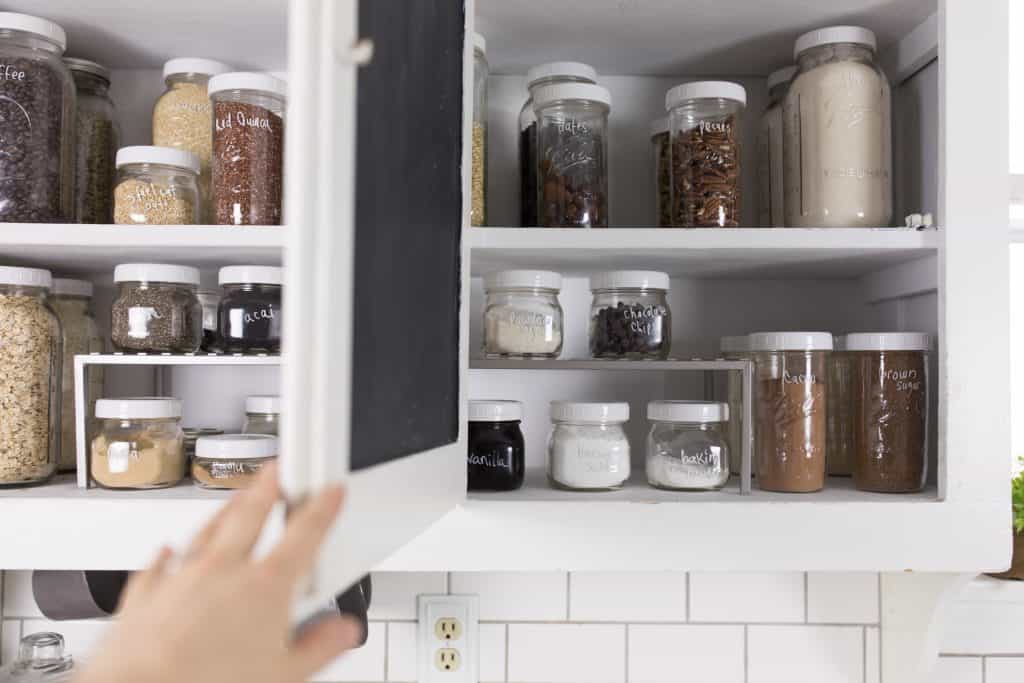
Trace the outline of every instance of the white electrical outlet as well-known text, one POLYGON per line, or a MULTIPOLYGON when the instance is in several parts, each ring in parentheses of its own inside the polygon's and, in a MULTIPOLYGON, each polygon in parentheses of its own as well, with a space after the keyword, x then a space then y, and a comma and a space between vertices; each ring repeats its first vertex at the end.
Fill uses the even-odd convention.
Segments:
POLYGON ((418 600, 418 683, 478 683, 478 599, 476 595, 419 595, 418 600))

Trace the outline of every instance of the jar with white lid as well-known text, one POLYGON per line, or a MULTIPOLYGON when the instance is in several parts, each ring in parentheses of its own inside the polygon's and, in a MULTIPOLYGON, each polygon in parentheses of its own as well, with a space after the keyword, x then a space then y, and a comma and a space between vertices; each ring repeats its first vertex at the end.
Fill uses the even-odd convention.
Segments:
POLYGON ((66 652, 64 636, 53 632, 36 632, 21 638, 16 659, 0 669, 0 679, 6 683, 68 683, 75 678, 79 670, 75 668, 75 663, 71 655, 66 652))
POLYGON ((758 483, 762 490, 785 492, 814 492, 824 488, 826 471, 828 359, 833 347, 832 335, 824 332, 764 332, 751 334, 749 340, 750 352, 755 364, 755 441, 758 466, 758 483))
POLYGON ((629 403, 551 402, 550 413, 552 428, 548 443, 548 479, 553 487, 571 490, 598 491, 619 489, 630 477, 630 445, 623 426, 629 419, 629 403))
POLYGON ((729 451, 725 430, 730 415, 728 405, 723 403, 696 401, 651 401, 647 408, 647 417, 651 424, 647 439, 646 472, 649 484, 654 487, 677 490, 715 490, 726 486, 730 476, 729 451))
POLYGON ((787 66, 772 72, 767 79, 769 98, 768 105, 760 120, 757 139, 759 194, 758 198, 759 218, 758 227, 785 227, 784 163, 783 140, 783 101, 791 81, 797 70, 797 66, 787 66))
POLYGON ((266 434, 223 434, 215 436, 202 436, 197 440, 191 469, 192 477, 198 487, 209 489, 240 489, 251 485, 265 466, 273 462, 277 458, 279 448, 277 437, 266 434))
MULTIPOLYGON (((51 303, 61 324, 63 352, 62 361, 61 437, 59 471, 75 471, 77 466, 77 439, 75 423, 75 403, 74 356, 103 352, 103 342, 100 336, 93 307, 93 284, 86 280, 54 278, 51 303)), ((86 374, 86 399, 85 414, 90 424, 95 403, 103 391, 103 366, 88 366, 86 374)), ((92 428, 85 433, 92 433, 92 428)))
POLYGON ((76 87, 75 166, 74 218, 76 222, 90 224, 110 224, 113 219, 113 192, 116 173, 115 161, 120 131, 113 102, 109 93, 111 73, 109 69, 93 61, 75 58, 65 58, 64 62, 71 71, 76 87))
POLYGON ((533 67, 527 71, 526 78, 529 95, 519 114, 519 142, 521 227, 532 227, 540 225, 537 209, 538 188, 537 175, 537 119, 534 110, 534 92, 544 86, 561 83, 580 83, 595 84, 597 76, 595 69, 587 64, 576 62, 550 62, 533 67))
POLYGON ((539 225, 546 227, 583 228, 609 227, 608 175, 608 120, 611 104, 611 92, 600 86, 583 83, 561 83, 538 88, 533 92, 534 110, 537 121, 537 172, 539 225))
POLYGON ((483 353, 488 357, 557 358, 561 353, 563 342, 563 313, 558 297, 561 286, 561 275, 547 271, 511 270, 489 273, 483 278, 486 300, 483 318, 483 353))
POLYGON ((236 354, 276 354, 280 352, 283 320, 282 313, 282 294, 283 268, 270 266, 228 266, 220 269, 218 279, 223 291, 218 310, 218 339, 222 352, 236 354))
POLYGON ((854 355, 846 352, 846 335, 834 335, 833 340, 833 351, 828 359, 827 445, 826 469, 828 476, 851 476, 853 465, 855 418, 856 375, 854 365, 854 355))
POLYGON ((92 441, 90 455, 90 472, 93 480, 101 487, 115 489, 141 489, 164 488, 178 484, 185 476, 187 460, 185 456, 184 435, 181 427, 182 405, 180 400, 172 398, 146 397, 148 398, 101 399, 96 402, 95 415, 101 422, 98 433, 92 441))
POLYGON ((199 159, 191 153, 175 149, 152 146, 133 146, 121 148, 116 154, 117 178, 114 193, 114 223, 122 224, 188 225, 197 223, 199 219, 198 175, 200 170, 199 159))
POLYGON ((835 26, 808 32, 797 38, 794 51, 799 68, 784 99, 785 219, 788 227, 887 227, 892 219, 891 93, 888 79, 876 61, 876 38, 871 30, 854 26, 835 26))
POLYGON ((111 338, 116 351, 147 353, 194 353, 199 349, 202 339, 202 308, 197 296, 200 279, 199 271, 193 267, 167 264, 134 263, 118 265, 113 273, 118 292, 111 309, 111 338))
POLYGON ((60 26, 43 18, 12 12, 0 12, 0 99, 4 102, 3 115, 0 119, 0 137, 3 141, 3 153, 0 157, 0 222, 70 223, 73 219, 74 178, 75 87, 71 72, 61 59, 66 47, 66 33, 60 26))
POLYGON ((281 408, 281 401, 279 396, 259 395, 245 397, 245 418, 242 429, 242 434, 264 434, 278 436, 281 408))
POLYGON ((266 73, 234 72, 216 75, 209 80, 207 88, 213 107, 212 169, 213 212, 215 223, 222 225, 281 225, 282 214, 284 134, 287 86, 284 81, 266 73))
POLYGON ((671 315, 666 296, 669 289, 669 277, 666 273, 654 271, 612 271, 590 278, 590 288, 593 296, 590 314, 589 347, 593 358, 625 359, 664 359, 668 357, 671 345, 671 315))
MULTIPOLYGON (((738 474, 742 471, 743 411, 743 390, 742 373, 735 371, 728 371, 726 385, 726 397, 729 410, 729 417, 726 429, 727 439, 729 447, 729 464, 731 472, 738 474)), ((750 360, 749 343, 748 335, 738 335, 720 337, 720 356, 726 360, 750 360)), ((752 471, 756 475, 756 457, 752 465, 752 471)))
POLYGON ((0 399, 0 486, 34 484, 46 481, 56 471, 59 459, 61 426, 60 422, 62 337, 60 324, 51 301, 52 277, 48 270, 0 266, 0 399))
POLYGON ((672 223, 671 194, 671 141, 668 116, 652 121, 650 128, 650 135, 652 151, 652 172, 655 190, 654 204, 657 227, 671 227, 672 223))
POLYGON ((473 32, 472 36, 473 54, 473 104, 471 166, 471 210, 470 221, 473 226, 487 226, 486 197, 487 145, 487 85, 489 74, 489 67, 486 57, 486 39, 481 34, 473 32))
POLYGON ((739 227, 741 223, 741 151, 742 113, 746 105, 746 91, 742 85, 726 81, 697 81, 676 86, 666 93, 665 104, 669 117, 672 145, 672 181, 673 225, 677 227, 739 227))
POLYGON ((509 491, 519 489, 523 484, 525 472, 525 442, 520 426, 522 419, 522 403, 510 400, 474 400, 469 402, 468 413, 467 490, 472 491, 509 491))

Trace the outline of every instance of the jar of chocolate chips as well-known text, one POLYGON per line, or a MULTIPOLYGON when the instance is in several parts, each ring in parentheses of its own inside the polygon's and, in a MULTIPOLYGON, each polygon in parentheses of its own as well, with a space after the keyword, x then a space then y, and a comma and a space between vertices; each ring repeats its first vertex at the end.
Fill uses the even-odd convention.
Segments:
POLYGON ((213 143, 212 174, 215 223, 223 225, 280 225, 282 216, 284 122, 286 90, 285 82, 266 73, 234 72, 214 76, 209 81, 207 89, 213 105, 213 143))
POLYGON ((666 273, 653 271, 613 271, 591 278, 590 287, 593 295, 589 337, 591 354, 594 358, 663 359, 668 357, 671 344, 671 315, 666 296, 669 289, 669 277, 666 273))
POLYGON ((673 226, 678 227, 740 227, 741 197, 740 117, 746 103, 746 91, 740 84, 722 81, 699 81, 676 86, 666 93, 666 108, 669 113, 672 147, 673 226))
POLYGON ((0 222, 70 222, 73 217, 73 202, 75 87, 71 72, 61 59, 66 47, 66 32, 55 23, 38 17, 12 12, 0 12, 0 137, 3 141, 3 153, 0 157, 0 222))
POLYGON ((111 335, 116 351, 138 353, 194 353, 199 349, 202 339, 202 307, 197 297, 200 275, 196 268, 169 264, 134 263, 117 265, 114 272, 114 281, 119 290, 111 308, 111 335))
POLYGON ((239 354, 275 354, 280 352, 282 317, 281 305, 283 271, 280 267, 258 266, 229 266, 220 269, 219 282, 224 291, 218 309, 218 335, 221 348, 226 353, 239 354))
POLYGON ((537 118, 537 171, 539 224, 544 227, 587 228, 609 226, 608 193, 607 135, 611 96, 608 90, 600 86, 582 83, 562 83, 539 88, 533 94, 535 114, 537 118))

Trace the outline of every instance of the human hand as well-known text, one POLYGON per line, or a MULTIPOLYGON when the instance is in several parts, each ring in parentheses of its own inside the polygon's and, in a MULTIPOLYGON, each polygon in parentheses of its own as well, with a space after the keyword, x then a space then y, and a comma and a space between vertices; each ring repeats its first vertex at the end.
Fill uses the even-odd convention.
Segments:
POLYGON ((298 582, 313 564, 320 544, 336 518, 344 496, 341 486, 331 487, 293 512, 279 543, 265 558, 256 560, 251 555, 264 523, 280 496, 276 468, 269 467, 252 488, 238 493, 195 538, 174 572, 170 570, 175 555, 166 547, 149 569, 134 576, 124 590, 118 617, 75 683, 231 683, 300 683, 361 640, 362 628, 354 619, 338 616, 322 620, 293 638, 289 609, 298 582))

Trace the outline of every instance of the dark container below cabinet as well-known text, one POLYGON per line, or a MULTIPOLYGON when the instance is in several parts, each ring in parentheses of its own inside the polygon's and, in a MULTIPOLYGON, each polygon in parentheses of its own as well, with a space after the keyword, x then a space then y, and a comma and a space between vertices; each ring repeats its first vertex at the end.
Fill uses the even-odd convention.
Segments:
POLYGON ((471 491, 505 491, 516 490, 522 486, 525 472, 525 447, 520 425, 522 411, 520 403, 515 401, 471 401, 469 409, 468 452, 467 456, 468 478, 467 488, 471 491))
POLYGON ((218 336, 222 350, 226 353, 257 353, 275 354, 280 352, 282 322, 281 293, 282 270, 276 267, 254 266, 230 266, 221 269, 219 279, 224 291, 218 310, 218 336))

